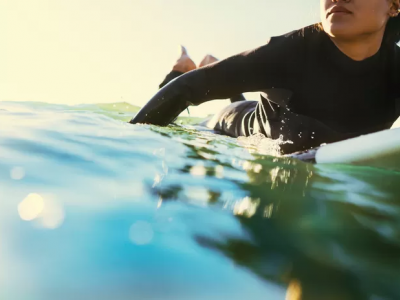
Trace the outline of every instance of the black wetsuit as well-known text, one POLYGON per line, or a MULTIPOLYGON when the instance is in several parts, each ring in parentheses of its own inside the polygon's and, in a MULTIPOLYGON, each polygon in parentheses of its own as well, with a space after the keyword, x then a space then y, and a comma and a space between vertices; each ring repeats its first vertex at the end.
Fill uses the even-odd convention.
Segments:
POLYGON ((142 109, 130 123, 149 123, 159 125, 168 125, 185 109, 190 105, 197 105, 213 99, 225 99, 245 92, 262 91, 261 100, 235 102, 217 114, 212 127, 224 134, 236 137, 242 135, 246 136, 259 132, 273 139, 280 137, 295 142, 282 150, 287 153, 318 146, 322 143, 336 141, 389 128, 400 114, 395 102, 400 95, 400 91, 397 87, 400 72, 398 56, 400 50, 395 43, 384 42, 378 53, 362 61, 354 61, 339 50, 324 31, 318 30, 314 25, 281 36, 271 38, 268 44, 256 49, 242 53, 206 67, 189 72, 175 79, 161 89, 142 109))

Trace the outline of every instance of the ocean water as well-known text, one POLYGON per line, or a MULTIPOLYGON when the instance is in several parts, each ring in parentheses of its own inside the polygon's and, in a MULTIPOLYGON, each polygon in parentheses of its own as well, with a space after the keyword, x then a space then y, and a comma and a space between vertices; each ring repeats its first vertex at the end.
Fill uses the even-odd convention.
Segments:
POLYGON ((125 103, 101 105, 83 105, 75 107, 29 102, 0 102, 0 300, 165 299, 400 299, 400 172, 376 168, 346 165, 313 165, 291 159, 274 157, 275 146, 255 137, 237 140, 196 130, 192 125, 195 119, 182 119, 179 126, 161 127, 126 124, 138 109, 125 103))

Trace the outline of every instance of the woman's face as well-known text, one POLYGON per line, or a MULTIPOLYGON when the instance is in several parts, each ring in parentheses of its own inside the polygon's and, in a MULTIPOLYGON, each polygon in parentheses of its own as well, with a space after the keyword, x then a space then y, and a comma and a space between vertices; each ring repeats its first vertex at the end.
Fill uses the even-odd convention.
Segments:
POLYGON ((320 0, 321 20, 324 29, 330 36, 345 39, 353 39, 378 32, 383 31, 390 15, 397 12, 398 4, 399 0, 320 0))

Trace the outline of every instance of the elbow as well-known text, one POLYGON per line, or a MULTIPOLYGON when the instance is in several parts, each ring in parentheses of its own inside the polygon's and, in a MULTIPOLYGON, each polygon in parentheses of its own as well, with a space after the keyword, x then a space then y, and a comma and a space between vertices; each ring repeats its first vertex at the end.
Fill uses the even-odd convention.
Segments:
POLYGON ((166 85, 161 89, 157 93, 138 113, 129 123, 134 124, 140 123, 167 126, 176 119, 176 117, 190 105, 200 105, 207 97, 207 93, 203 96, 205 81, 205 74, 203 70, 196 70, 185 74, 177 78, 166 85))

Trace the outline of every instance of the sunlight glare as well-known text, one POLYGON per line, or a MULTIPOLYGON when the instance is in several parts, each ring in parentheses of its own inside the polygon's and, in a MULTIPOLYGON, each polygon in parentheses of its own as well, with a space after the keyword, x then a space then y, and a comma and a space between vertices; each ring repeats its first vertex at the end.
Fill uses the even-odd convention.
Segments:
POLYGON ((244 217, 250 218, 255 214, 260 203, 260 199, 255 199, 255 200, 249 197, 245 197, 245 198, 235 203, 233 210, 234 214, 237 215, 246 216, 244 217))
POLYGON ((30 193, 18 206, 18 212, 21 219, 25 221, 31 221, 35 219, 43 212, 44 208, 44 201, 42 197, 38 194, 34 193, 30 193))
POLYGON ((25 176, 25 172, 24 168, 20 167, 15 167, 11 169, 10 173, 10 177, 14 180, 20 180, 24 178, 25 176))

